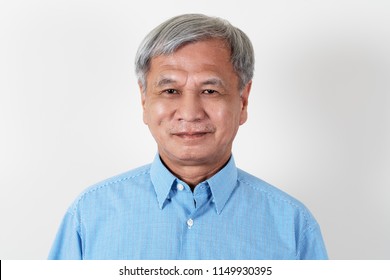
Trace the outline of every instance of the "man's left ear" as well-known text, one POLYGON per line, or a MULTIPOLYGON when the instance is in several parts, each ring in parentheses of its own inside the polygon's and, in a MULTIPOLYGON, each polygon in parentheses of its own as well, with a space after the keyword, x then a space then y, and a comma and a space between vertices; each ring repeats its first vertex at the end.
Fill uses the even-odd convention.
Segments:
POLYGON ((240 125, 241 125, 245 123, 247 119, 247 112, 248 100, 252 84, 252 81, 249 81, 245 86, 241 92, 241 97, 240 95, 241 101, 241 108, 240 125))

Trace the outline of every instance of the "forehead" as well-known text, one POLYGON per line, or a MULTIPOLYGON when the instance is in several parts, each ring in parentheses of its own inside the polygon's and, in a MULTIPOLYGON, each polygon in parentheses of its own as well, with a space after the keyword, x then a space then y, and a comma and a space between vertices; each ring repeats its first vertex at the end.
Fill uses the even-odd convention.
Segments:
POLYGON ((216 39, 202 41, 188 44, 181 47, 173 53, 168 55, 162 55, 152 58, 148 75, 148 81, 155 83, 157 79, 166 81, 175 80, 186 78, 195 78, 213 80, 235 80, 237 76, 233 68, 230 55, 230 49, 224 41, 216 39))

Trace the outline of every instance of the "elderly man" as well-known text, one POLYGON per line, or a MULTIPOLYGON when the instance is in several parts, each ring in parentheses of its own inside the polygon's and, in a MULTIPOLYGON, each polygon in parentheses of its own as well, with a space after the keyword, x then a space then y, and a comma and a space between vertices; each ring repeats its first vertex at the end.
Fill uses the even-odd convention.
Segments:
POLYGON ((138 77, 143 109, 143 119, 157 143, 158 153, 152 163, 107 180, 91 187, 81 194, 67 211, 49 257, 53 259, 326 259, 327 257, 319 226, 305 206, 285 193, 236 167, 232 154, 232 144, 238 129, 247 120, 247 108, 254 66, 254 56, 251 42, 243 32, 224 20, 197 14, 186 14, 169 19, 154 29, 143 41, 136 56, 136 72, 138 77))

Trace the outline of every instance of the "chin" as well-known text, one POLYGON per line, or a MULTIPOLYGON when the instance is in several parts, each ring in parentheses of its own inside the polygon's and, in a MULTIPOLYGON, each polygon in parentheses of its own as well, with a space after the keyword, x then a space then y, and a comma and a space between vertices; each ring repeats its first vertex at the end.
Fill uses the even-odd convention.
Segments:
POLYGON ((183 153, 178 155, 177 158, 179 161, 191 163, 199 163, 206 162, 210 160, 210 155, 205 155, 201 153, 197 152, 192 152, 190 153, 183 153))

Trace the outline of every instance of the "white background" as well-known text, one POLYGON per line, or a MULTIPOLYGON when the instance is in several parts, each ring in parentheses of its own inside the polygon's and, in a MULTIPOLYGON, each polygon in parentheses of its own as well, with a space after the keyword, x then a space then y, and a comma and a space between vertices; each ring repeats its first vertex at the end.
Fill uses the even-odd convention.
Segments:
POLYGON ((45 259, 66 209, 79 193, 91 184, 152 161, 156 151, 155 143, 143 121, 133 64, 136 48, 146 33, 167 18, 183 13, 197 12, 225 18, 248 34, 253 42, 256 54, 256 69, 249 107, 249 120, 240 130, 234 146, 234 154, 238 166, 287 192, 303 202, 309 208, 320 223, 330 259, 390 259, 390 2, 386 0, 329 0, 325 1, 277 0, 252 1, 244 0, 151 1, 75 0, 58 1, 0 0, 0 259, 45 259))

